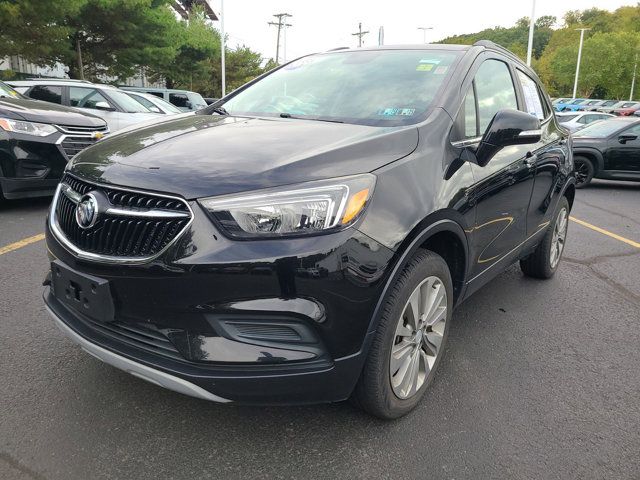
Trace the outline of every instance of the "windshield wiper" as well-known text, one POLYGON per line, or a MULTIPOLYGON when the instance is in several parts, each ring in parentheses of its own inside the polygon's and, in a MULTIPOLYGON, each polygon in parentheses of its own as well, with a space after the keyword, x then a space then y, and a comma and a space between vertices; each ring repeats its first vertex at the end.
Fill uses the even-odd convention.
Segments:
POLYGON ((304 117, 292 115, 289 113, 283 112, 278 115, 282 118, 299 119, 317 121, 335 123, 344 123, 344 121, 331 119, 316 118, 310 117, 304 117))
POLYGON ((218 107, 211 107, 211 112, 216 113, 220 115, 229 115, 229 113, 225 108, 221 106, 216 106, 218 107))

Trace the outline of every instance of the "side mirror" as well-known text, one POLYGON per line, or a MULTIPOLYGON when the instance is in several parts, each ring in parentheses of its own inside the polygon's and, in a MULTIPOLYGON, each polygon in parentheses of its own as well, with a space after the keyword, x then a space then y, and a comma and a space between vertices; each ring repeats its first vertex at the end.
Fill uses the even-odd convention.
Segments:
POLYGON ((159 107, 155 106, 151 106, 147 108, 154 113, 162 113, 162 112, 159 107))
POLYGON ((521 111, 509 109, 505 109, 497 112, 488 126, 476 151, 476 159, 479 166, 486 166, 496 153, 505 146, 538 143, 541 138, 541 130, 540 122, 535 116, 521 111))
POLYGON ((115 111, 115 108, 111 107, 107 102, 103 101, 99 101, 95 103, 95 109, 109 111, 115 111))
POLYGON ((619 143, 624 144, 625 144, 630 141, 633 141, 638 139, 638 135, 630 134, 621 134, 623 135, 619 135, 618 139, 619 143))

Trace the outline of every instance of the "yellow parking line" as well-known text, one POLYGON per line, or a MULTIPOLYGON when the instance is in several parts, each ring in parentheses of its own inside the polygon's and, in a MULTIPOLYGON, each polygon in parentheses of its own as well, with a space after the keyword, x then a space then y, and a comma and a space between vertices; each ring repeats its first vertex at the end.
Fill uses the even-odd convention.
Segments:
POLYGON ((640 249, 640 243, 634 241, 621 236, 614 233, 593 225, 589 223, 571 216, 570 219, 575 222, 583 226, 591 229, 597 232, 601 233, 617 240, 624 243, 640 249))
POLYGON ((2 255, 21 248, 33 243, 43 240, 45 237, 45 235, 41 233, 30 237, 25 238, 14 243, 9 244, 3 247, 0 247, 0 255, 2 255))

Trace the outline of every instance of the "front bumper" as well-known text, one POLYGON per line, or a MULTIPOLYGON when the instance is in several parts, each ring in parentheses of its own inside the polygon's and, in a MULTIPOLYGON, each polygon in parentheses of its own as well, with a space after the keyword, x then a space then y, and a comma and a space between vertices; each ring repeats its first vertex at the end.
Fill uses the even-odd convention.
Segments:
POLYGON ((340 401, 349 397, 359 376, 371 334, 369 330, 372 316, 390 273, 394 253, 352 228, 336 234, 308 238, 247 242, 229 240, 220 235, 203 212, 194 205, 195 217, 192 226, 175 245, 161 256, 144 265, 111 265, 80 260, 63 247, 47 227, 47 244, 51 259, 78 273, 108 281, 113 300, 113 317, 107 321, 92 320, 56 296, 53 288, 45 288, 44 300, 51 314, 66 334, 90 353, 108 363, 154 383, 200 398, 249 404, 297 404, 340 401))
POLYGON ((23 198, 52 195, 67 163, 67 159, 59 147, 57 142, 62 138, 62 134, 54 134, 47 137, 35 137, 17 133, 1 131, 0 136, 0 186, 3 196, 9 199, 23 198))

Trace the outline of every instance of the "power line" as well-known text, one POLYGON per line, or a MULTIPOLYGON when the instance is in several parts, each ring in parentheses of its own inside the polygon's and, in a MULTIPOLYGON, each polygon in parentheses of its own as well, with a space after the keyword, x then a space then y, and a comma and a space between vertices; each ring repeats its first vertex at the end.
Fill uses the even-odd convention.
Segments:
POLYGON ((354 33, 351 34, 354 36, 358 36, 358 46, 360 47, 362 46, 362 42, 363 36, 369 33, 369 31, 362 31, 362 23, 359 23, 358 26, 358 32, 354 33))
MULTIPOLYGON (((275 58, 276 64, 279 64, 280 52, 280 45, 281 33, 282 29, 288 27, 293 26, 285 21, 288 17, 292 17, 292 15, 285 13, 280 13, 272 15, 277 18, 277 22, 268 22, 269 25, 277 26, 277 37, 276 56, 275 58)), ((286 60, 286 50, 284 55, 286 60)), ((286 47, 286 40, 285 42, 285 49, 286 47)))

